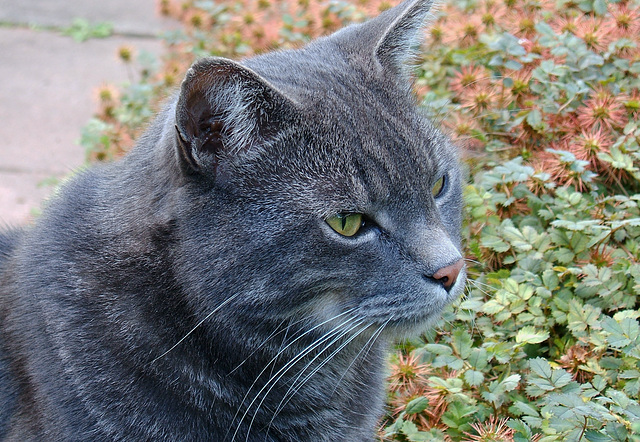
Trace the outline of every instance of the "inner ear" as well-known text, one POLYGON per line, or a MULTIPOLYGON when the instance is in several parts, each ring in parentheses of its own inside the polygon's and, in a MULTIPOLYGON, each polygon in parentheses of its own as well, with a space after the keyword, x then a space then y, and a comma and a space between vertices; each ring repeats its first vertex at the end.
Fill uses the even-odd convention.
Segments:
POLYGON ((200 138, 202 143, 199 149, 202 151, 212 155, 216 155, 220 152, 224 150, 224 134, 225 126, 223 120, 219 117, 214 116, 200 123, 199 128, 200 138))

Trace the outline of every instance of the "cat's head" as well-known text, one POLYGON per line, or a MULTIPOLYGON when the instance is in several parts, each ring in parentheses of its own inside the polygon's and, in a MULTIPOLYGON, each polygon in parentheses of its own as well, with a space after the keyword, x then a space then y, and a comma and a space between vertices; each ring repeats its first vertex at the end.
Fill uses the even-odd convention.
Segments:
POLYGON ((226 300, 239 316, 279 320, 306 315, 316 321, 334 317, 350 317, 374 328, 386 322, 389 327, 404 330, 436 318, 444 306, 460 295, 466 280, 460 247, 461 209, 461 176, 455 147, 417 110, 411 88, 409 65, 431 5, 429 0, 409 0, 363 24, 353 25, 298 50, 271 53, 238 63, 218 57, 198 60, 185 76, 176 110, 176 152, 183 176, 184 198, 190 208, 183 213, 185 253, 188 270, 185 280, 207 312, 226 300))

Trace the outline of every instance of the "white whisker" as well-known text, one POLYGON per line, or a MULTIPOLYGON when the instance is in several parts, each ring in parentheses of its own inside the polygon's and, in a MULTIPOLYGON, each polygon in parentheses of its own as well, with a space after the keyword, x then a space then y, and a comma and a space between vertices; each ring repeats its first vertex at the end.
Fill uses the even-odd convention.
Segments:
MULTIPOLYGON (((285 351, 296 342, 315 330, 331 321, 335 320, 342 316, 347 315, 356 309, 352 308, 348 310, 324 321, 318 324, 306 331, 288 344, 277 353, 265 366, 256 377, 252 384, 249 387, 238 408, 231 422, 235 421, 243 405, 251 391, 262 375, 277 359, 285 351)), ((240 424, 244 419, 250 408, 257 398, 257 397, 252 400, 244 414, 240 420, 232 437, 231 441, 235 440, 236 435, 240 428, 240 424)), ((345 323, 350 321, 351 319, 346 320, 331 330, 334 331, 345 323)), ((258 396, 273 378, 272 375, 269 380, 258 393, 258 396)), ((227 431, 231 431, 231 427, 230 429, 227 431)))
POLYGON ((153 364, 157 361, 165 356, 179 345, 186 339, 198 328, 214 314, 227 304, 240 295, 240 292, 238 292, 221 303, 199 322, 177 342, 171 347, 166 351, 152 361, 151 360, 151 364, 153 364))
POLYGON ((241 367, 245 363, 261 348, 270 340, 281 333, 285 331, 285 335, 283 341, 279 350, 279 354, 281 352, 289 330, 292 325, 295 325, 307 319, 308 318, 303 318, 291 323, 289 323, 286 328, 281 329, 280 326, 286 321, 284 321, 258 346, 239 364, 232 370, 226 375, 229 376, 241 367))
POLYGON ((386 326, 390 322, 393 320, 393 315, 384 322, 384 323, 380 325, 357 354, 337 382, 332 393, 332 397, 336 391, 338 386, 346 374, 360 356, 362 353, 366 358, 366 356, 373 346, 375 342, 386 326))
MULTIPOLYGON (((240 424, 252 406, 267 386, 269 387, 258 404, 249 425, 249 429, 247 431, 247 441, 249 436, 250 430, 254 422, 258 412, 268 395, 282 377, 301 360, 319 346, 323 344, 337 333, 341 338, 347 333, 339 329, 345 324, 349 322, 352 318, 347 319, 349 320, 343 322, 327 333, 321 338, 312 343, 294 358, 286 363, 274 376, 270 378, 267 382, 256 395, 252 401, 248 406, 244 414, 239 423, 240 424)), ((326 345, 322 351, 327 348, 326 345)))
POLYGON ((356 323, 335 338, 329 343, 314 357, 300 371, 297 377, 292 381, 291 385, 287 391, 283 396, 274 413, 268 427, 270 427, 275 417, 284 407, 307 381, 325 365, 340 351, 351 342, 365 330, 372 325, 371 324, 367 324, 360 330, 350 337, 328 356, 319 366, 315 368, 299 382, 298 386, 296 388, 296 384, 305 371, 320 357, 324 351, 330 347, 349 333, 355 328, 362 324, 362 320, 356 323))

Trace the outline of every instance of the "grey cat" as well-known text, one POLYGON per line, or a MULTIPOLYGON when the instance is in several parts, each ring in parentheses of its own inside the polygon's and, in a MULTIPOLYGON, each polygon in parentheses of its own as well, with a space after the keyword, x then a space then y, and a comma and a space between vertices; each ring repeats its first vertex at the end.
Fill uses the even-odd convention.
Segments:
POLYGON ((128 156, 115 163, 93 167, 66 183, 32 228, 0 232, 0 438, 12 441, 372 441, 383 409, 386 356, 392 339, 423 330, 462 290, 466 279, 460 247, 461 175, 455 148, 418 112, 411 91, 408 64, 430 7, 430 0, 409 0, 368 22, 349 27, 298 50, 277 52, 237 62, 219 58, 199 59, 188 72, 180 90, 128 156))

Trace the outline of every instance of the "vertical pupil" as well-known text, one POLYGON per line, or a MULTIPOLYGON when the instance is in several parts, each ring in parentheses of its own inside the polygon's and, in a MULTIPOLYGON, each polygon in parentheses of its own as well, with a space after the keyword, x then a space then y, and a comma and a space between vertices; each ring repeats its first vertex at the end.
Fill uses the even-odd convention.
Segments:
POLYGON ((348 215, 343 215, 342 214, 341 219, 342 230, 345 230, 348 215))
POLYGON ((432 190, 432 193, 434 197, 438 197, 442 190, 444 186, 444 176, 437 181, 436 182, 432 190))

